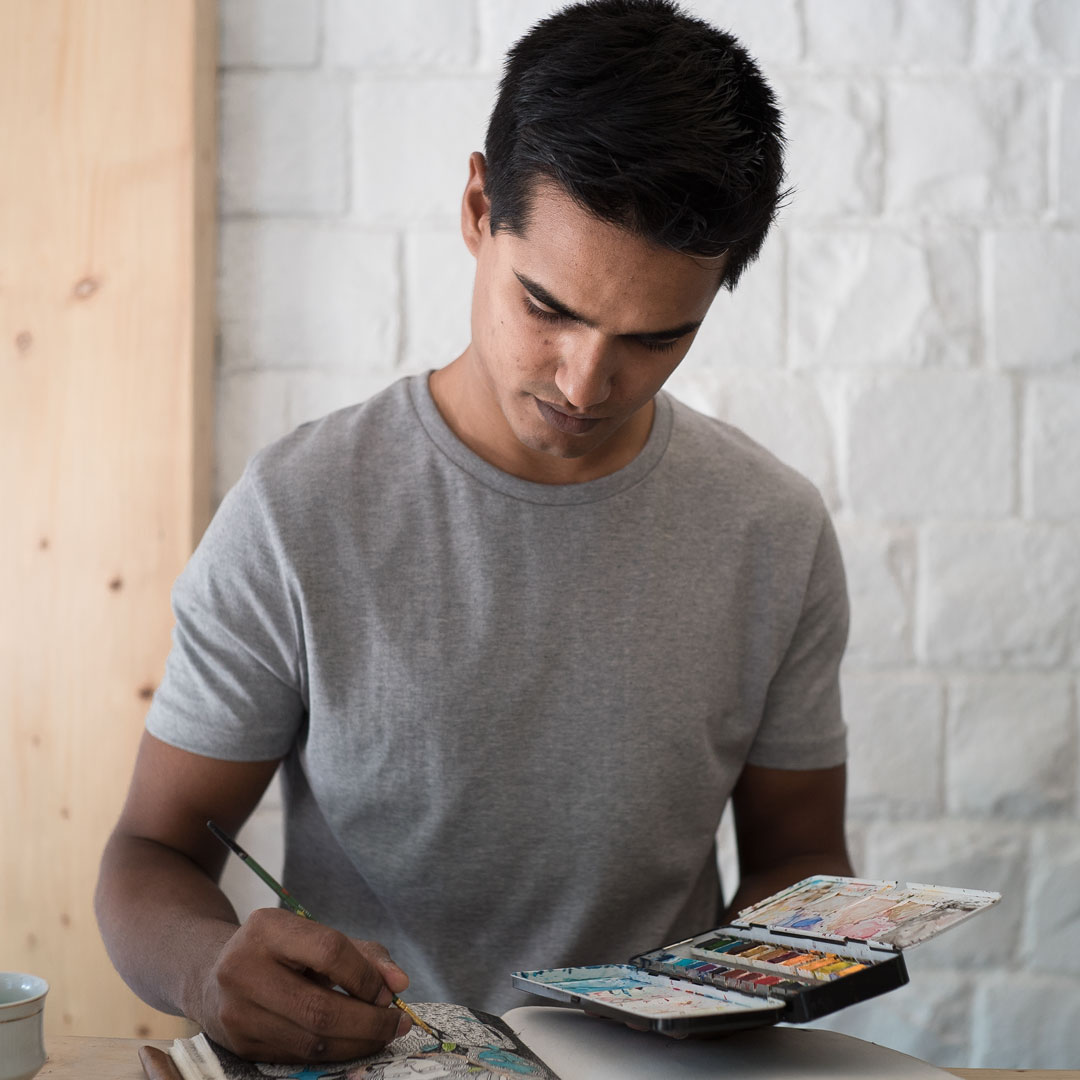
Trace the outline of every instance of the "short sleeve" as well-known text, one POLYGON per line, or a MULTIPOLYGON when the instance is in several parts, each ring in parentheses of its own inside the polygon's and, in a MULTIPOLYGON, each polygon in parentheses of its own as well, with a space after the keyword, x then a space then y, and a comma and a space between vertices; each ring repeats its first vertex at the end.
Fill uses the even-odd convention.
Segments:
POLYGON ((822 523, 803 599, 802 609, 790 642, 768 688, 763 717, 746 761, 756 766, 787 769, 810 769, 831 767, 843 763, 846 755, 846 729, 842 714, 839 681, 839 667, 847 641, 849 618, 847 589, 839 545, 830 518, 822 506, 822 523))
POLYGON ((227 760, 271 760, 287 754, 306 715, 301 674, 300 623, 293 584, 280 544, 263 505, 252 465, 223 501, 191 559, 173 587, 172 602, 175 624, 163 681, 155 693, 146 721, 147 730, 159 739, 191 752, 227 760))

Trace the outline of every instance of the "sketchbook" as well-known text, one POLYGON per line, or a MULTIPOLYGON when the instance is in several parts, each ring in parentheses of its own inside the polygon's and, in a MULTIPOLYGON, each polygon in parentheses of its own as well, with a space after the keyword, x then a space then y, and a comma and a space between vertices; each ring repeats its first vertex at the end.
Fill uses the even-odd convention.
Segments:
POLYGON ((265 1080, 269 1078, 292 1078, 302 1080, 418 1080, 422 1077, 479 1080, 561 1080, 498 1017, 457 1005, 438 1003, 422 1003, 409 1005, 436 1033, 434 1037, 416 1026, 376 1054, 346 1062, 318 1065, 254 1063, 240 1058, 212 1041, 203 1032, 191 1039, 176 1039, 169 1053, 184 1080, 265 1080))
POLYGON ((768 1027, 707 1039, 659 1037, 615 1023, 596 1021, 573 1009, 526 1006, 507 1011, 503 1019, 566 1080, 780 1080, 955 1080, 952 1074, 892 1049, 836 1032, 802 1027, 768 1027))

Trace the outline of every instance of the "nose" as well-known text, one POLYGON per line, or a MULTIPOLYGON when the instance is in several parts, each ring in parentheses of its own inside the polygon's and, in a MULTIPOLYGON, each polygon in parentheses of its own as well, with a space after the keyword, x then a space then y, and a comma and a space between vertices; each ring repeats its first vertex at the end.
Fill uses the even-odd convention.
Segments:
POLYGON ((603 403, 610 396, 613 380, 613 371, 612 343, 606 341, 602 333, 573 334, 573 340, 567 342, 555 376, 556 385, 568 403, 578 409, 586 411, 603 403))

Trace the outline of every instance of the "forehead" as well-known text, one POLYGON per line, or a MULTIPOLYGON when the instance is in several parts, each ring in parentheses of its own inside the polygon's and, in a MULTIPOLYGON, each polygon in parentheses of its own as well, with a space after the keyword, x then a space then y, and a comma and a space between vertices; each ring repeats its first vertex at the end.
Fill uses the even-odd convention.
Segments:
POLYGON ((544 287, 562 302, 604 326, 620 332, 670 326, 703 318, 718 289, 723 267, 721 260, 695 258, 658 246, 624 228, 603 221, 579 206, 558 185, 540 184, 533 192, 530 213, 523 236, 499 232, 495 240, 502 247, 500 261, 544 287))

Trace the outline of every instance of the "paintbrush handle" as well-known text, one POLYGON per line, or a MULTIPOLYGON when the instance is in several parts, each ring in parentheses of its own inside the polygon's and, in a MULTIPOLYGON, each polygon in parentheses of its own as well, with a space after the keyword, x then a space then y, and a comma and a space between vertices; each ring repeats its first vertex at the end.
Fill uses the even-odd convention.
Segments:
POLYGON ((419 1016, 411 1007, 395 994, 392 996, 391 1003, 409 1016, 415 1024, 434 1037, 441 1039, 441 1036, 424 1021, 419 1016))
POLYGON ((259 878, 273 890, 287 907, 296 914, 313 921, 318 921, 314 915, 294 898, 291 893, 266 871, 235 839, 225 832, 213 820, 207 820, 207 827, 216 838, 255 872, 259 878))
POLYGON ((161 1050, 147 1044, 139 1048, 138 1054, 147 1080, 184 1080, 171 1057, 161 1050))

